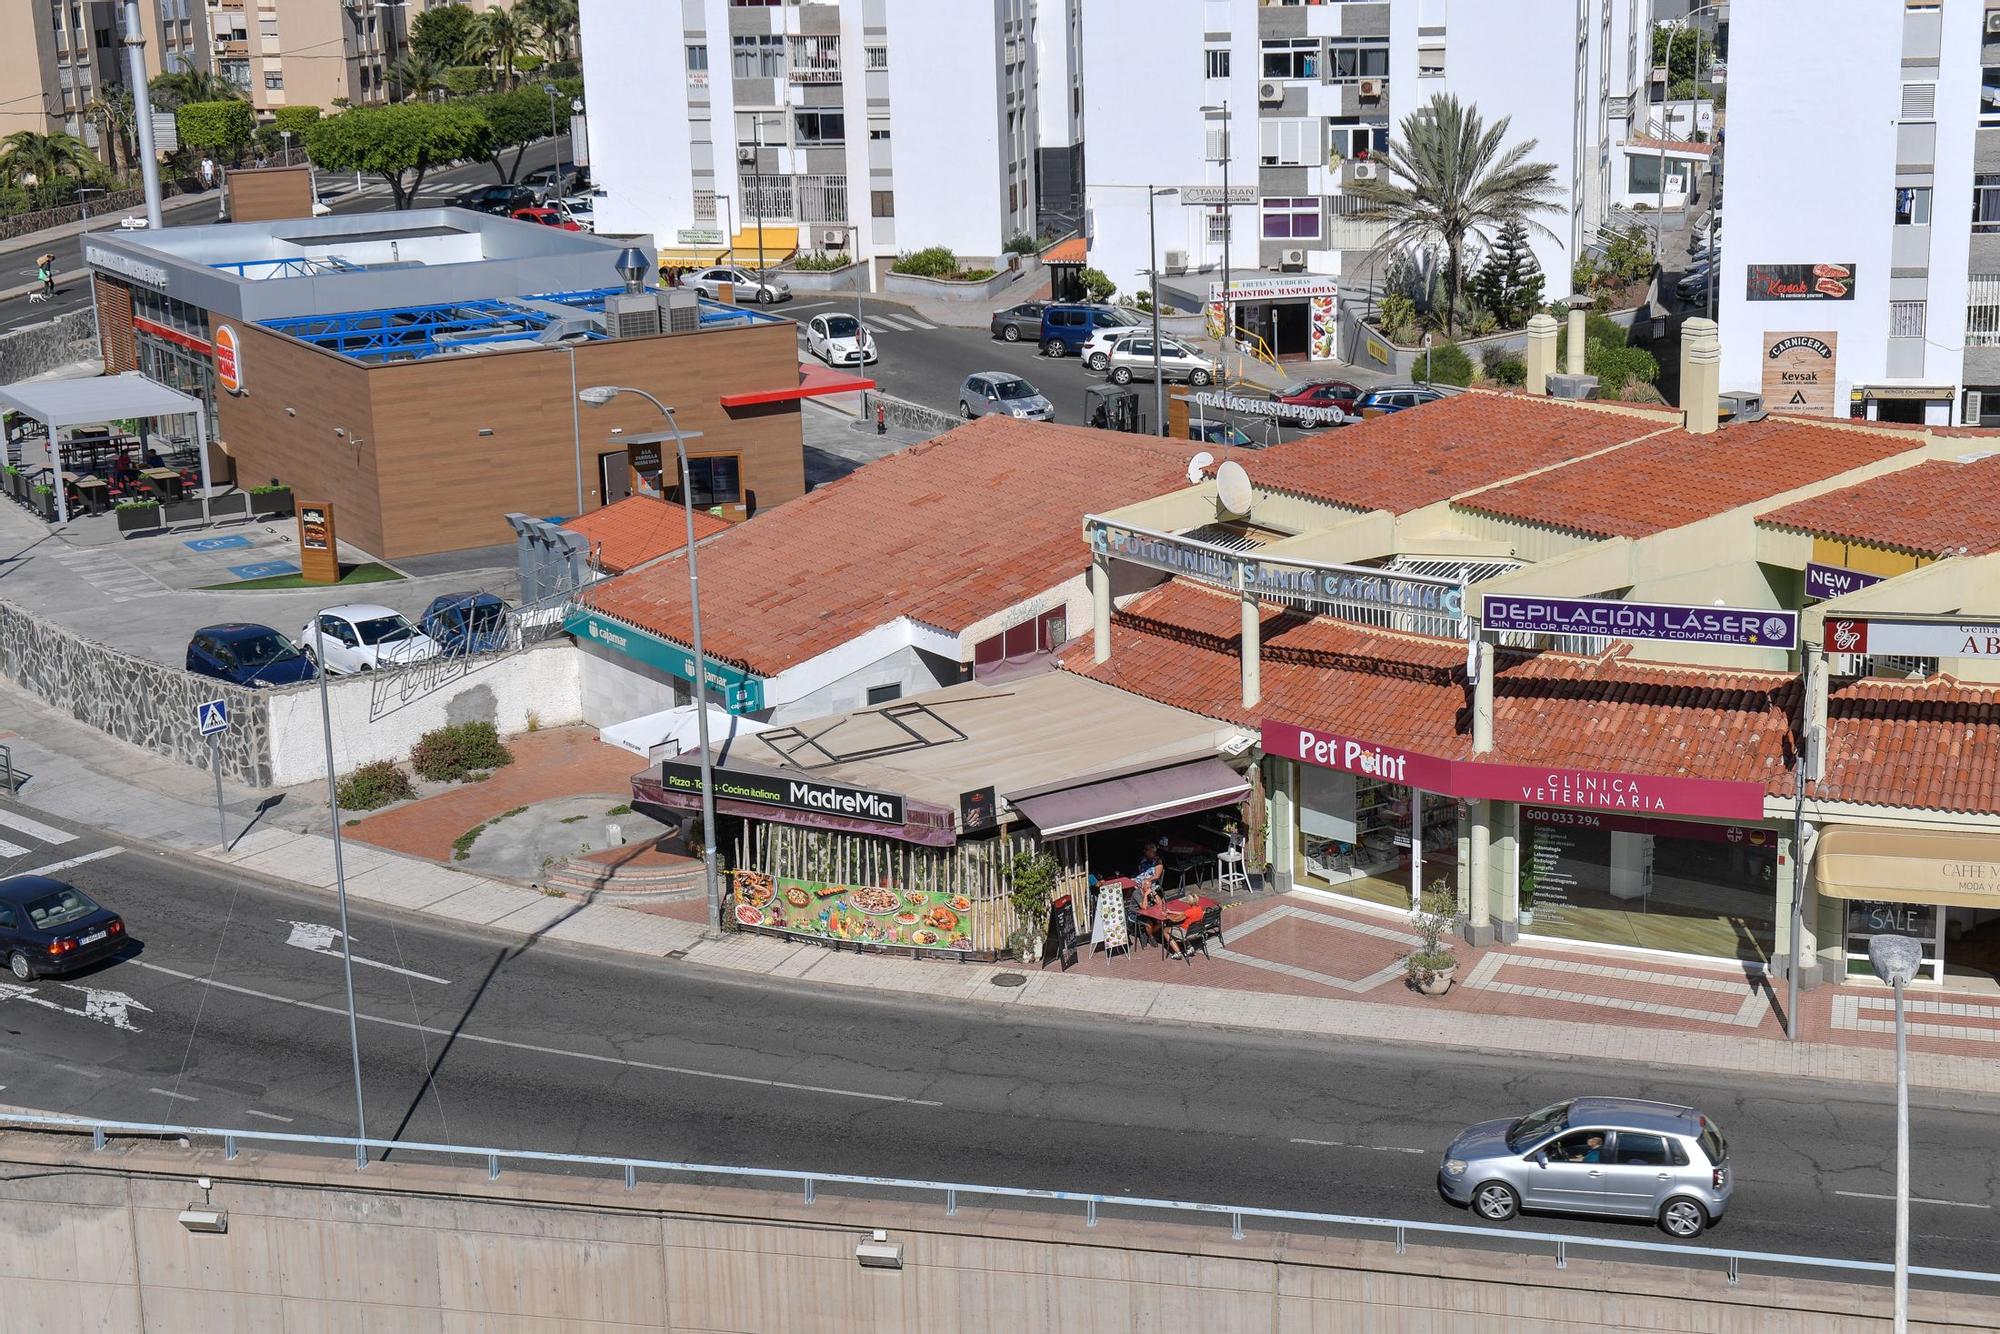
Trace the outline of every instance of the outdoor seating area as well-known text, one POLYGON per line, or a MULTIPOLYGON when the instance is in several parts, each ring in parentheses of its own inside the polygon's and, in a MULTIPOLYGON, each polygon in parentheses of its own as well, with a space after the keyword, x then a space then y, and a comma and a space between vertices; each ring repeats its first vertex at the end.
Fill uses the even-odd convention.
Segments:
POLYGON ((1159 949, 1165 958, 1192 963, 1196 953, 1208 958, 1209 944, 1223 945, 1222 899, 1242 900, 1263 892, 1262 876, 1254 883, 1245 871, 1244 834, 1224 810, 1169 821, 1163 826, 1100 832, 1087 839, 1090 867, 1085 904, 1062 898, 1051 907, 1057 918, 1071 912, 1079 948, 1102 949, 1108 957, 1140 948, 1159 949), (1109 912, 1102 906, 1107 895, 1117 895, 1118 908, 1109 912), (1098 868, 1116 868, 1115 874, 1100 874, 1098 868))
MULTIPOLYGON (((166 523, 192 517, 207 520, 213 516, 207 456, 208 414, 201 400, 135 373, 74 379, 27 381, 0 387, 0 410, 5 412, 4 474, 9 495, 48 522, 66 523, 75 515, 101 514, 125 502, 161 505, 166 523), (192 510, 177 517, 167 513, 171 507, 192 504, 192 510)), ((248 517, 247 501, 233 507, 248 517)))

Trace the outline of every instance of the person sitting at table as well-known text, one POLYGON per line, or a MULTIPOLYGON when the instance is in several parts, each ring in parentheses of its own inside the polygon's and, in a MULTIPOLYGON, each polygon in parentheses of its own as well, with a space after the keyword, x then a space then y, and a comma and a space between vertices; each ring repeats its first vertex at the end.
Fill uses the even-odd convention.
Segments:
POLYGON ((135 484, 137 477, 137 469, 131 457, 128 449, 121 447, 114 458, 110 470, 111 483, 121 489, 130 489, 135 484))
POLYGON ((165 466, 164 461, 160 454, 148 443, 143 449, 143 466, 148 469, 155 468, 161 468, 165 466))
POLYGON ((1138 868, 1134 878, 1138 886, 1141 907, 1160 902, 1159 886, 1166 872, 1160 844, 1149 841, 1143 848, 1138 868))

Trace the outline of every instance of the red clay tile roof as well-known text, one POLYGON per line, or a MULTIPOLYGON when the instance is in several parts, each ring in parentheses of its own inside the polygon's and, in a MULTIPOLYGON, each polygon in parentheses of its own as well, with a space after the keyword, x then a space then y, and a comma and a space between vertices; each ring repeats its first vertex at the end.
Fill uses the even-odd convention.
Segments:
POLYGON ((1401 513, 1532 471, 1572 460, 1677 424, 1679 413, 1591 406, 1535 396, 1473 391, 1264 450, 1246 464, 1257 486, 1363 510, 1382 509, 1401 513))
POLYGON ((1918 442, 1894 433, 1787 418, 1769 418, 1725 427, 1709 435, 1693 435, 1676 428, 1594 459, 1587 459, 1458 499, 1458 507, 1597 536, 1639 538, 1683 525, 1918 447, 1918 442))
POLYGON ((1087 239, 1080 235, 1070 237, 1056 243, 1043 252, 1041 257, 1047 264, 1083 264, 1087 262, 1087 239))
POLYGON ((1984 555, 2000 549, 2000 455, 1967 463, 1937 459, 1760 514, 1759 522, 1930 556, 1963 548, 1968 555, 1984 555))
POLYGON ((1677 153, 1686 155, 1709 156, 1715 151, 1712 143, 1660 138, 1651 136, 1637 135, 1623 141, 1623 146, 1658 151, 1663 149, 1670 153, 1677 153))
MULTIPOLYGON (((1085 514, 1118 508, 1184 487, 1192 445, 1150 437, 989 416, 875 462, 701 544, 699 554, 706 653, 768 677, 903 616, 951 633, 1036 596, 1083 572, 1091 559, 1080 521, 1085 514)), ((597 611, 685 646, 691 637, 685 575, 676 556, 596 587, 590 598, 597 611)), ((1246 458, 1244 451, 1212 449, 1220 457, 1246 458)))
MULTIPOLYGON (((1265 608, 1262 624, 1261 704, 1249 710, 1240 705, 1238 603, 1232 595, 1176 581, 1143 595, 1114 616, 1111 659, 1094 665, 1088 637, 1062 655, 1061 666, 1138 695, 1251 728, 1267 717, 1306 723, 1451 759, 1473 759, 1461 643, 1382 632, 1274 606, 1265 608)), ((1542 763, 1605 771, 1762 782, 1772 796, 1788 796, 1799 683, 1792 673, 1717 670, 1633 661, 1621 649, 1601 658, 1501 653, 1496 661, 1494 751, 1477 758, 1499 763, 1542 763)), ((2000 812, 2000 688, 1939 678, 1929 682, 1838 682, 1830 704, 1826 777, 1810 790, 1819 800, 1964 812, 2000 812)))
MULTIPOLYGON (((564 523, 563 527, 583 535, 590 544, 597 567, 614 574, 623 573, 653 559, 682 549, 685 544, 685 519, 682 507, 648 495, 634 495, 564 523)), ((728 521, 699 510, 694 515, 696 541, 701 541, 732 526, 728 521)))

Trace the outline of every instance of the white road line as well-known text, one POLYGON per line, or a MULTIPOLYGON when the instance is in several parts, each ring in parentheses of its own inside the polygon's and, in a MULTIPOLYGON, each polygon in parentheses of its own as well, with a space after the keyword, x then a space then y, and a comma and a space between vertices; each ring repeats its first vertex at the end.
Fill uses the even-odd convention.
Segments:
POLYGON ((0 839, 0 858, 12 858, 26 856, 31 849, 0 839))
POLYGON ((1289 1141, 1294 1144, 1327 1147, 1339 1147, 1372 1151, 1395 1152, 1417 1155, 1429 1153, 1428 1149, 1397 1146, 1364 1145, 1337 1141, 1303 1138, 1293 1138, 1289 1141))
POLYGON ((24 874, 45 875, 64 870, 87 863, 119 855, 126 851, 123 846, 113 846, 34 868, 24 874))
POLYGON ((878 313, 869 316, 867 322, 873 325, 886 327, 896 332, 910 332, 914 331, 906 321, 907 317, 901 317, 878 313))
MULTIPOLYGON (((295 1123, 293 1118, 270 1113, 254 1109, 244 1109, 244 1115, 262 1118, 286 1124, 295 1123)), ((0 1090, 5 1088, 1 1085, 0 1090)))
MULTIPOLYGON (((1992 1206, 1985 1204, 1954 1201, 1932 1198, 1911 1196, 1911 1203, 1985 1210, 1989 1210, 1992 1206)), ((1836 1190, 1835 1195, 1875 1200, 1894 1201, 1895 1195, 1842 1190, 1836 1190)))
MULTIPOLYGON (((292 929, 286 944, 338 960, 343 953, 333 946, 342 936, 337 928, 327 925, 294 921, 288 921, 292 929)), ((450 980, 359 956, 351 956, 355 964, 373 967, 441 985, 450 985, 450 980)))
POLYGON ((0 807, 0 825, 25 833, 48 844, 59 846, 74 840, 76 836, 68 832, 39 822, 0 807))
POLYGON ((57 1063, 56 1068, 90 1079, 101 1079, 105 1076, 101 1073, 70 1064, 57 1063))
MULTIPOLYGON (((550 1047, 473 1034, 415 1022, 357 1013, 359 1020, 455 1040, 669 1074, 888 1103, 930 1107, 943 1107, 943 1102, 901 1096, 819 1086, 659 1064, 550 1047)), ((347 1011, 343 1008, 311 1003, 201 977, 134 958, 131 965, 225 991, 324 1014, 345 1018, 347 1011)))
POLYGON ((155 1087, 146 1090, 150 1093, 173 1099, 191 1102, 199 1102, 199 1097, 171 1091, 155 1087))

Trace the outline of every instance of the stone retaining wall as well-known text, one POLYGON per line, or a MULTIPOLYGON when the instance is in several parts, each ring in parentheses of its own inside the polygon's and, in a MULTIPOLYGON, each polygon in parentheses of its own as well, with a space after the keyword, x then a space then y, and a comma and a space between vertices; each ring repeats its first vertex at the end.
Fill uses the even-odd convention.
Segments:
POLYGON ((9 384, 39 376, 66 366, 94 360, 98 355, 91 310, 86 308, 54 317, 45 323, 26 327, 0 338, 0 384, 9 384))

